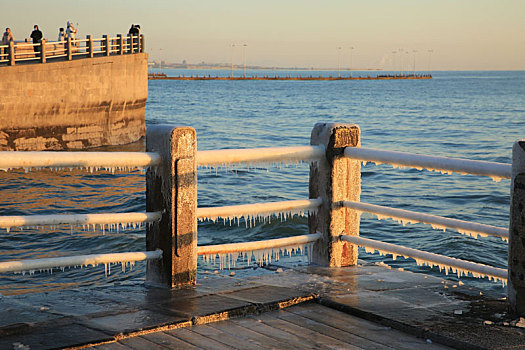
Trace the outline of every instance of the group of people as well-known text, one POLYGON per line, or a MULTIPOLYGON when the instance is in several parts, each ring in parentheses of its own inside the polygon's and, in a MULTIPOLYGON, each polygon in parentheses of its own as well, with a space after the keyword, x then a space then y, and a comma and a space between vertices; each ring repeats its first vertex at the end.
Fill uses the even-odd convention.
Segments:
MULTIPOLYGON (((63 41, 68 39, 66 38, 71 38, 73 41, 76 37, 76 33, 79 31, 74 27, 72 22, 68 21, 66 29, 62 28, 59 29, 58 41, 63 41)), ((34 44, 39 44, 41 39, 43 38, 43 33, 35 23, 34 28, 35 29, 31 32, 30 37, 34 44)), ((14 36, 10 28, 6 28, 6 29, 2 37, 2 45, 9 45, 9 42, 14 42, 14 36)), ((40 45, 34 45, 34 51, 36 55, 39 55, 40 49, 40 45)))
MULTIPOLYGON (((59 42, 63 42, 69 38, 73 41, 72 45, 76 46, 75 40, 78 29, 74 27, 73 23, 70 21, 68 21, 65 31, 63 27, 59 28, 58 39, 59 42)), ((43 37, 43 33, 35 23, 34 28, 35 29, 31 32, 30 37, 34 44, 39 44, 43 37)), ((9 26, 5 31, 2 37, 1 45, 9 45, 10 42, 14 42, 14 36, 9 26)), ((129 30, 128 34, 137 37, 140 35, 140 25, 132 24, 129 30)), ((40 53, 40 45, 34 45, 34 52, 37 57, 40 53)), ((7 54, 8 50, 9 49, 5 49, 3 54, 7 54)), ((135 44, 135 40, 139 40, 134 38, 133 44, 135 44)))
POLYGON ((78 30, 74 27, 72 22, 68 21, 67 24, 66 29, 65 31, 63 27, 59 28, 58 41, 63 41, 68 39, 66 38, 71 38, 71 40, 75 40, 78 30))

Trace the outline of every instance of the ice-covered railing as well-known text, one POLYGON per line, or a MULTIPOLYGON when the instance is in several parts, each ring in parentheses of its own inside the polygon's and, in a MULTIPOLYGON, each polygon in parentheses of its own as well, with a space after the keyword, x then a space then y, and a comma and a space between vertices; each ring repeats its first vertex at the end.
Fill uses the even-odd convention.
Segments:
POLYGON ((36 271, 51 271, 56 268, 77 267, 96 266, 104 263, 106 274, 110 273, 110 267, 112 263, 120 263, 124 272, 127 264, 132 267, 135 262, 146 260, 156 260, 162 258, 162 250, 154 250, 156 251, 138 252, 112 253, 104 254, 79 255, 75 256, 52 258, 30 259, 0 262, 0 273, 15 272, 28 273, 32 274, 36 271))
MULTIPOLYGON (((202 246, 198 246, 197 251, 198 255, 204 257, 205 261, 210 261, 215 262, 218 255, 221 269, 236 265, 239 257, 243 257, 249 265, 252 255, 256 263, 263 264, 271 263, 274 260, 278 260, 281 253, 284 255, 290 255, 293 251, 301 253, 305 246, 310 250, 313 243, 321 238, 320 233, 312 234, 259 241, 202 246)), ((307 254, 310 258, 311 253, 307 254)))
POLYGON ((347 208, 354 209, 361 212, 365 212, 375 214, 379 219, 388 218, 395 220, 404 224, 420 223, 429 224, 435 229, 440 229, 444 230, 448 228, 456 230, 460 233, 473 237, 484 236, 495 236, 507 241, 509 237, 508 229, 482 224, 474 223, 466 221, 448 218, 416 212, 359 202, 348 201, 344 201, 343 206, 347 208))
MULTIPOLYGON (((109 170, 113 173, 115 169, 122 170, 142 169, 146 167, 160 166, 161 162, 160 154, 153 152, 146 153, 142 152, 0 152, 0 169, 7 171, 21 168, 27 170, 48 168, 56 170, 79 168, 91 171, 101 169, 109 170)), ((156 212, 128 213, 73 214, 67 215, 55 215, 0 216, 0 227, 9 231, 16 227, 55 227, 60 225, 81 226, 88 229, 115 230, 130 228, 135 228, 143 224, 152 224, 158 222, 162 219, 162 211, 154 211, 156 212)), ((57 258, 47 258, 0 262, 0 273, 17 272, 51 271, 55 268, 62 268, 74 266, 95 266, 99 264, 104 264, 108 274, 112 263, 121 263, 123 271, 128 263, 131 267, 137 261, 161 259, 163 250, 145 252, 131 252, 73 256, 57 258)))
POLYGON ((246 164, 250 165, 260 163, 282 163, 305 162, 316 161, 320 159, 324 156, 325 148, 322 146, 301 146, 299 147, 256 148, 248 149, 232 149, 214 150, 198 151, 196 155, 196 160, 197 166, 225 166, 231 164, 246 164))
POLYGON ((26 170, 47 168, 59 170, 60 169, 71 169, 76 168, 85 169, 90 171, 103 169, 112 171, 117 170, 128 170, 156 166, 160 164, 160 154, 153 152, 58 152, 50 151, 20 152, 2 151, 0 154, 0 170, 8 171, 8 170, 21 168, 26 170))
MULTIPOLYGON (((150 252, 161 250, 163 255, 153 255, 147 265, 146 278, 150 283, 168 287, 194 285, 196 281, 198 255, 210 260, 219 259, 221 267, 231 266, 241 257, 263 263, 278 258, 280 253, 308 248, 308 259, 317 264, 334 267, 357 264, 358 246, 364 246, 368 251, 378 250, 382 253, 412 257, 419 263, 439 266, 447 272, 451 270, 461 275, 469 273, 477 277, 487 276, 505 282, 506 270, 371 240, 359 237, 360 212, 371 212, 381 218, 390 217, 403 223, 422 222, 441 229, 450 228, 471 236, 488 235, 509 239, 509 254, 514 255, 509 257, 509 289, 514 276, 525 275, 520 260, 524 255, 519 234, 525 226, 522 219, 525 214, 525 151, 513 160, 512 170, 508 164, 462 160, 440 157, 433 157, 394 152, 360 149, 360 127, 351 124, 317 123, 311 133, 311 146, 298 147, 196 151, 196 131, 192 128, 161 125, 149 125, 146 137, 146 152, 137 167, 159 166, 146 173, 146 208, 149 213, 162 213, 161 220, 148 227, 146 235, 147 248, 150 252), (512 177, 511 224, 508 231, 502 228, 368 204, 359 202, 361 190, 361 160, 449 172, 453 171, 488 176, 499 179, 512 177), (310 161, 309 200, 275 202, 211 208, 197 208, 197 167, 236 164, 289 163, 310 161), (222 218, 226 221, 243 217, 248 221, 263 217, 265 221, 271 215, 284 216, 309 211, 308 232, 313 234, 264 241, 205 246, 197 246, 197 220, 222 218), (512 248, 513 239, 519 243, 512 248)), ((74 155, 75 161, 42 163, 38 156, 25 165, 0 162, 0 168, 39 168, 43 166, 58 168, 78 167, 96 169, 100 167, 111 169, 118 167, 135 168, 138 163, 117 165, 111 161, 101 165, 101 158, 96 156, 92 163, 79 163, 74 155)), ((126 160, 123 153, 113 158, 120 162, 126 160)), ((518 146, 525 150, 525 140, 518 146)))
POLYGON ((242 216, 245 220, 246 224, 251 223, 258 219, 271 220, 271 216, 274 215, 280 218, 284 218, 298 214, 302 215, 306 212, 316 212, 318 207, 322 204, 322 198, 316 198, 318 199, 296 200, 275 202, 248 204, 232 206, 214 207, 201 207, 197 208, 196 216, 198 220, 210 220, 215 221, 220 218, 224 221, 239 221, 242 216))
MULTIPOLYGON (((346 147, 343 155, 349 159, 379 164, 384 163, 391 164, 395 167, 412 167, 420 170, 424 169, 448 174, 453 173, 488 176, 497 181, 511 178, 512 165, 508 164, 415 154, 411 153, 388 151, 355 147, 346 147)), ((342 240, 364 247, 367 252, 379 251, 380 254, 392 254, 395 260, 397 255, 414 258, 419 265, 439 266, 440 270, 451 270, 458 273, 458 277, 470 273, 475 277, 486 277, 503 281, 505 284, 507 277, 507 270, 499 269, 488 266, 396 245, 376 241, 359 237, 355 236, 342 236, 342 240)), ((389 218, 402 223, 422 223, 429 224, 435 229, 453 229, 462 234, 477 238, 481 236, 497 236, 508 242, 510 234, 508 229, 421 213, 348 200, 341 203, 343 207, 355 210, 374 214, 380 219, 389 218)))
POLYGON ((0 228, 5 228, 8 232, 15 227, 29 227, 56 226, 60 225, 81 226, 84 228, 90 228, 94 230, 98 227, 103 230, 109 229, 109 230, 122 228, 123 229, 130 227, 135 228, 141 224, 152 223, 160 220, 162 216, 162 212, 150 212, 140 213, 135 212, 133 213, 116 213, 94 214, 47 215, 10 216, 0 216, 0 228))
MULTIPOLYGON (((220 268, 229 268, 235 265, 240 256, 249 264, 253 255, 254 261, 260 264, 267 264, 274 260, 278 260, 281 254, 290 256, 292 252, 303 253, 305 248, 310 249, 313 243, 320 238, 319 234, 306 235, 252 242, 234 243, 218 245, 202 246, 197 247, 198 255, 202 255, 205 261, 215 262, 218 255, 220 268)), ((270 220, 273 215, 283 220, 296 214, 302 215, 306 212, 314 214, 322 203, 321 197, 315 199, 297 200, 218 207, 197 208, 196 215, 198 220, 211 220, 215 222, 218 218, 222 218, 224 222, 239 221, 242 216, 245 220, 246 226, 253 227, 255 220, 270 220)))
POLYGON ((471 274, 474 277, 487 277, 493 280, 498 280, 505 284, 507 280, 507 270, 493 267, 482 264, 472 262, 432 253, 422 251, 366 238, 355 236, 341 235, 342 240, 365 248, 366 252, 371 252, 378 251, 381 255, 392 254, 394 260, 399 256, 415 259, 418 265, 436 266, 447 274, 451 271, 459 276, 471 274))
POLYGON ((347 147, 344 152, 344 155, 349 158, 379 164, 384 163, 393 165, 395 167, 411 167, 420 170, 424 169, 444 173, 450 173, 454 172, 462 174, 468 174, 486 176, 491 177, 494 181, 498 181, 502 179, 510 179, 511 175, 511 165, 502 163, 479 161, 464 159, 425 155, 410 153, 381 150, 356 147, 347 147))
MULTIPOLYGON (((315 162, 324 157, 325 146, 302 146, 300 147, 289 147, 215 150, 201 151, 196 151, 196 165, 209 167, 224 166, 235 164, 246 164, 250 165, 274 163, 280 163, 315 162)), ((204 255, 207 261, 214 261, 218 255, 221 268, 235 264, 239 256, 244 256, 248 261, 253 254, 255 262, 266 263, 278 258, 281 252, 288 255, 291 251, 302 252, 304 245, 311 248, 311 243, 318 239, 319 235, 310 235, 255 242, 235 243, 216 246, 208 246, 198 247, 198 255, 204 255)), ((322 203, 321 197, 315 199, 284 201, 276 202, 248 204, 232 206, 197 208, 196 215, 198 220, 210 220, 215 221, 220 218, 225 222, 238 220, 243 217, 247 225, 252 226, 255 220, 260 219, 270 221, 273 214, 282 220, 297 214, 302 215, 306 212, 314 214, 322 203)))

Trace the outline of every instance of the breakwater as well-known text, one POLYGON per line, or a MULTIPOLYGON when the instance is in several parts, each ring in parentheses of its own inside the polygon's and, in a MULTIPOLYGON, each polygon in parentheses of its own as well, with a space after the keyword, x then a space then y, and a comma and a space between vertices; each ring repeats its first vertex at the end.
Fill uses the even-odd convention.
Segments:
POLYGON ((148 79, 153 80, 235 80, 242 81, 247 80, 251 81, 258 80, 276 80, 299 81, 329 81, 352 80, 403 80, 407 79, 411 80, 418 79, 432 79, 432 75, 428 74, 422 75, 415 75, 411 74, 405 75, 385 75, 369 76, 371 75, 354 77, 314 76, 267 76, 250 76, 242 77, 228 76, 194 75, 187 76, 183 75, 175 76, 168 76, 163 73, 154 73, 152 74, 148 74, 148 79))
POLYGON ((9 64, 0 65, 0 91, 2 91, 2 102, 0 106, 0 150, 56 150, 79 149, 109 145, 127 144, 139 140, 145 134, 145 107, 148 94, 147 67, 148 56, 142 49, 132 50, 121 37, 115 41, 107 36, 94 45, 91 38, 71 42, 41 43, 45 56, 23 61, 19 54, 24 51, 22 47, 10 47, 9 64), (58 44, 62 54, 46 55, 58 44))

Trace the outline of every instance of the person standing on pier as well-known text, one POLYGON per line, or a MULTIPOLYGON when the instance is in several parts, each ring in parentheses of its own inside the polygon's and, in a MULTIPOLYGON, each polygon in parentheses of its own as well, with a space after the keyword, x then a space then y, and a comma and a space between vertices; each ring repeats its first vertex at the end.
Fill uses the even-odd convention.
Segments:
POLYGON ((76 42, 75 41, 76 37, 77 29, 74 27, 72 22, 68 21, 67 24, 66 35, 66 39, 69 38, 71 38, 72 44, 74 46, 76 46, 76 42))
MULTIPOLYGON (((2 40, 2 45, 9 45, 9 42, 14 41, 14 37, 10 29, 11 28, 6 28, 6 30, 3 35, 2 40)), ((7 48, 5 48, 3 54, 6 55, 8 54, 9 49, 7 48)))
POLYGON ((133 52, 135 51, 135 46, 138 42, 139 31, 139 27, 133 24, 132 24, 128 32, 128 35, 131 36, 130 47, 130 51, 133 52))
POLYGON ((39 56, 40 48, 40 41, 43 37, 43 35, 41 31, 39 30, 38 25, 34 25, 34 29, 31 34, 30 37, 32 38, 34 46, 33 46, 36 58, 37 57, 39 56))
POLYGON ((64 29, 62 26, 60 29, 59 27, 58 41, 64 41, 65 39, 65 34, 64 29))
POLYGON ((4 45, 8 45, 10 41, 14 41, 14 37, 9 27, 5 29, 5 31, 2 38, 2 44, 4 45))

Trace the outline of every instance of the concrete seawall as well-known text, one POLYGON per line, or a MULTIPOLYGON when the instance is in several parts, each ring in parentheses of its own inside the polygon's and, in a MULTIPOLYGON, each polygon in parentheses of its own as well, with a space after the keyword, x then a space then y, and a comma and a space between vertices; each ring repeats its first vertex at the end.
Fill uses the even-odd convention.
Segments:
POLYGON ((144 53, 80 59, 70 61, 60 61, 43 64, 22 64, 11 66, 0 67, 0 150, 55 150, 78 149, 109 145, 127 144, 138 140, 145 134, 145 107, 148 93, 147 64, 148 55, 144 53))

